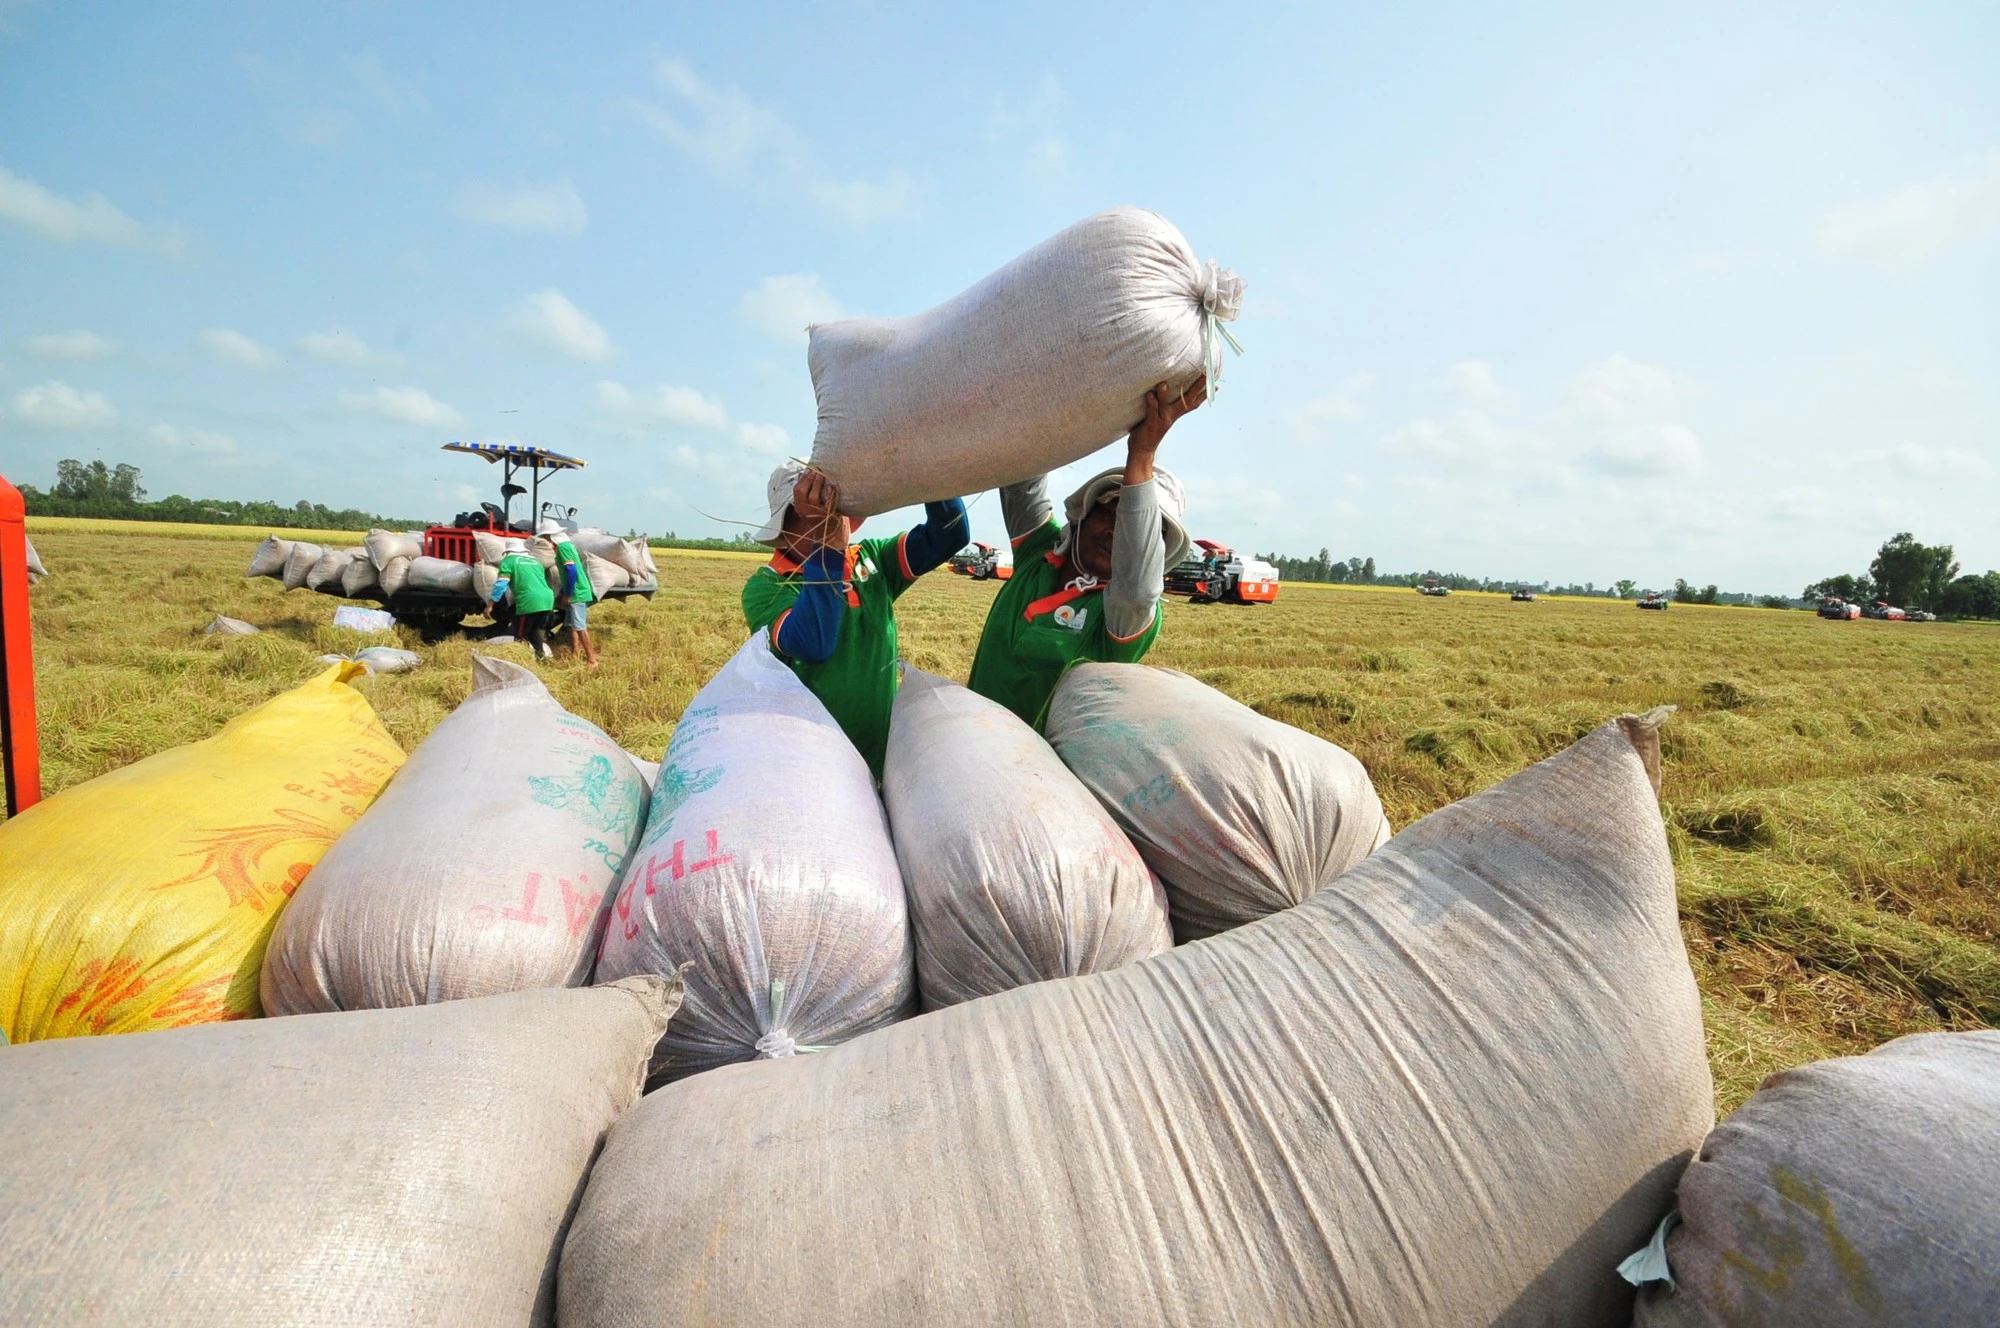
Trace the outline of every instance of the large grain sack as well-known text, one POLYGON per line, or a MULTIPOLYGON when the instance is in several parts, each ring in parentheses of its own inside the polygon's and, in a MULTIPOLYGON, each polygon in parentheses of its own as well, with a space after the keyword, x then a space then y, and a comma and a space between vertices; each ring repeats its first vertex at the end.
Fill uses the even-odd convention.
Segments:
POLYGON ((0 1022, 9 1041, 140 1031, 257 1015, 258 975, 270 929, 291 895, 334 840, 356 820, 403 761, 402 753, 361 695, 345 683, 363 670, 342 664, 234 719, 212 738, 158 754, 60 793, 0 825, 0 1022))
POLYGON ((1672 864, 1655 798, 1658 740, 1644 720, 1604 725, 1565 753, 1421 821, 1302 906, 1104 974, 1044 983, 946 1009, 788 1064, 732 1067, 654 1092, 613 1128, 565 1245, 559 1311, 565 1328, 652 1323, 859 1325, 921 1323, 1504 1325, 1624 1326, 1633 1297, 1614 1269, 1671 1207, 1673 1182, 1714 1118, 1698 999, 1678 925, 1672 864))
POLYGON ((773 653, 760 632, 693 698, 677 725, 653 789, 644 835, 624 874, 600 953, 597 980, 686 969, 687 1001, 660 1044, 654 1068, 663 1077, 679 1077, 726 1063, 814 1051, 883 1026, 911 1012, 916 992, 905 896, 888 830, 868 767, 822 704, 773 653))
POLYGON ((496 566, 505 555, 507 538, 484 531, 476 531, 474 535, 475 548, 482 563, 496 566))
POLYGON ((290 591, 305 586, 307 578, 314 569, 325 550, 317 544, 301 541, 294 543, 286 559, 280 577, 285 590, 290 591))
POLYGON ((304 582, 306 588, 316 591, 327 589, 330 584, 335 593, 339 592, 343 573, 354 555, 345 550, 325 550, 309 569, 304 582))
POLYGON ((342 574, 340 583, 343 594, 351 598, 366 596, 380 587, 380 575, 374 563, 365 554, 350 561, 342 574))
POLYGON ((582 527, 569 536, 569 540, 580 554, 588 553, 616 561, 626 541, 597 527, 582 527))
POLYGON ((217 614, 203 630, 204 636, 241 636, 259 634, 261 629, 248 622, 227 616, 217 614))
POLYGON ((1056 689, 1044 726, 1049 740, 1066 764, 1099 798, 1139 848, 1166 888, 1177 935, 1184 940, 1210 935, 1298 904, 1390 838, 1386 815, 1366 770, 1345 749, 1258 713, 1186 675, 1141 665, 1088 663, 1069 670, 1056 689))
POLYGON ((545 571, 554 571, 559 560, 552 541, 542 537, 537 537, 528 541, 528 550, 542 565, 545 571))
POLYGON ((1164 893, 1135 847, 1038 734, 1004 707, 946 680, 909 668, 895 700, 882 791, 910 904, 919 984, 924 1006, 930 1010, 1044 980, 1106 970, 1168 950, 1173 942, 1164 893))
POLYGON ((289 559, 294 542, 271 534, 258 544, 245 575, 280 578, 289 559))
POLYGON ((2000 1325, 2000 1030, 1905 1036, 1862 1056, 1823 1061, 1777 1074, 1710 1134, 1679 1184, 1677 1224, 1664 1245, 1675 1289, 1654 1285, 1641 1293, 1636 1328, 1809 1324, 1824 1328, 2000 1325))
POLYGON ((485 562, 472 565, 472 591, 482 604, 493 604, 493 594, 498 584, 498 572, 497 565, 485 562))
POLYGON ((626 587, 631 581, 631 576, 623 567, 609 560, 590 553, 582 553, 581 558, 585 571, 591 582, 594 594, 601 600, 609 590, 626 587))
POLYGON ((436 593, 469 595, 473 593, 473 583, 470 565, 450 559, 421 556, 409 562, 407 584, 409 589, 436 593))
POLYGON ((912 317, 848 320, 811 327, 808 360, 819 408, 812 462, 839 481, 843 509, 856 516, 989 489, 1053 470, 1117 439, 1142 419, 1144 394, 1159 383, 1190 384, 1216 363, 1214 323, 1235 318, 1243 282, 1215 264, 1201 262, 1174 225, 1151 211, 1120 207, 1080 222, 1039 245, 948 302, 912 317))
POLYGON ((672 985, 649 981, 581 991, 532 991, 418 1009, 330 1014, 0 1050, 0 1323, 57 1325, 202 1324, 231 1328, 399 1324, 546 1325, 553 1323, 555 1276, 565 1223, 604 1132, 639 1093, 646 1054, 675 1004, 672 985))
POLYGON ((392 560, 400 557, 413 559, 422 555, 422 536, 412 533, 394 532, 378 528, 370 531, 363 541, 367 555, 379 572, 385 569, 392 560))
POLYGON ((29 586, 37 583, 48 575, 47 569, 42 562, 32 542, 24 536, 26 564, 29 586))
POLYGON ((398 556, 390 559, 379 568, 379 585, 385 596, 391 598, 401 593, 407 585, 410 566, 414 560, 408 557, 398 556))
POLYGON ((619 746, 592 724, 564 710, 532 672, 514 663, 474 657, 474 691, 422 742, 371 809, 327 852, 280 919, 264 961, 261 990, 265 1011, 275 1014, 412 1005, 532 988, 582 985, 590 979, 610 894, 642 828, 646 783, 619 746))

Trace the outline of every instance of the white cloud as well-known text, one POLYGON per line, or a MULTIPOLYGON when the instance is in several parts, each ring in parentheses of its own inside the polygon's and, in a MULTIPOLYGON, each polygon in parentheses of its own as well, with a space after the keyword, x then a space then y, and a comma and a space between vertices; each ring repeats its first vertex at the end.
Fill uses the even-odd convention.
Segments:
POLYGON ((1361 398, 1374 383, 1374 375, 1364 373, 1350 376, 1328 393, 1308 400, 1300 405, 1293 413, 1293 425, 1298 432, 1306 434, 1316 433, 1326 424, 1358 418, 1362 412, 1361 398))
POLYGON ((1469 403, 1476 405, 1490 405, 1502 399, 1505 395, 1490 364, 1480 360, 1468 360, 1454 363, 1447 374, 1451 390, 1469 403))
POLYGON ((190 452, 196 455, 217 459, 234 459, 240 457, 240 449, 236 439, 226 434, 159 423, 152 426, 148 432, 153 441, 163 447, 190 452))
POLYGON ((736 433, 739 441, 747 451, 776 458, 782 458, 791 454, 791 441, 788 431, 778 424, 741 422, 736 425, 736 433))
POLYGON ((278 368, 284 363, 281 356, 241 332, 224 328, 210 328, 201 332, 197 339, 202 349, 217 361, 263 372, 278 368))
POLYGON ((739 301, 738 314, 743 321, 766 336, 778 341, 803 345, 809 341, 808 329, 811 324, 841 320, 847 316, 839 300, 830 292, 817 274, 782 274, 765 277, 756 288, 745 292, 739 301))
POLYGON ((1844 469, 1866 472, 1880 478, 1909 477, 1938 482, 1984 481, 1996 473, 1993 464, 1984 457, 1963 449, 1945 447, 1941 448, 1906 443, 1894 447, 1858 452, 1840 462, 1844 469))
POLYGON ((307 334, 300 339, 299 348, 310 357, 327 362, 358 369, 389 366, 399 362, 399 356, 371 348, 359 338, 341 328, 307 334))
POLYGON ((91 331, 79 329, 67 332, 34 335, 26 338, 26 346, 31 353, 44 358, 81 361, 105 359, 117 353, 117 343, 91 331))
POLYGON ((13 412, 17 418, 28 424, 46 428, 80 430, 106 427, 116 418, 116 411, 104 395, 94 390, 80 390, 58 380, 50 380, 19 391, 13 401, 13 412))
POLYGON ((878 180, 818 181, 809 186, 810 195, 823 211, 834 218, 857 228, 910 215, 915 191, 914 180, 900 171, 890 171, 878 180))
POLYGON ((35 182, 0 167, 0 217, 41 233, 45 237, 66 244, 85 242, 174 253, 184 248, 184 239, 178 232, 158 230, 140 223, 94 192, 74 201, 63 197, 35 182))
POLYGON ((810 202, 828 216, 856 228, 911 214, 917 192, 916 182, 902 171, 890 170, 872 178, 839 179, 818 164, 810 144, 778 110, 759 102, 739 87, 710 84, 684 59, 669 56, 656 63, 653 80, 669 98, 665 104, 629 97, 624 106, 662 139, 720 176, 810 202))
POLYGON ((557 290, 545 290, 532 295, 522 302, 508 320, 508 328, 525 341, 578 361, 595 362, 608 358, 612 352, 611 340, 602 326, 557 290))
POLYGON ((1574 445, 1574 453, 1599 470, 1621 475, 1653 476, 1699 470, 1704 462, 1702 450, 1696 434, 1676 417, 1693 390, 1691 384, 1669 370, 1615 354, 1586 368, 1571 381, 1556 416, 1557 427, 1574 445))
POLYGON ((467 182, 458 192, 456 206, 459 216, 474 223, 557 235, 578 236, 587 228, 587 208, 575 187, 567 178, 542 185, 519 182, 509 185, 478 181, 467 182))
POLYGON ((368 414, 394 422, 443 429, 454 428, 462 424, 462 416, 450 406, 437 400, 424 390, 415 386, 381 387, 370 393, 341 393, 338 399, 342 407, 357 413, 368 414))
POLYGON ((596 394, 598 405, 606 411, 632 420, 710 431, 721 431, 728 427, 727 413, 720 400, 691 387, 663 384, 649 391, 635 392, 618 382, 606 380, 597 383, 596 394))
POLYGON ((377 54, 370 50, 350 57, 345 61, 347 71, 362 95, 382 109, 397 115, 416 113, 428 109, 428 100, 415 84, 391 73, 377 54))
POLYGON ((797 135, 779 112, 758 103, 737 87, 713 87, 683 59, 670 57, 660 60, 655 69, 656 82, 676 99, 672 110, 636 99, 627 104, 662 138, 723 175, 741 176, 770 156, 789 156, 798 150, 797 135))
POLYGON ((1047 74, 1028 96, 1015 100, 995 97, 987 118, 987 136, 991 143, 1020 150, 1023 174, 1035 183, 1054 184, 1066 179, 1070 173, 1072 152, 1062 126, 1062 114, 1067 102, 1066 90, 1054 74, 1047 74))
POLYGON ((1816 236, 1820 251, 1831 258, 1864 260, 1893 265, 1909 264, 1934 257, 1959 245, 2000 230, 2000 152, 1993 152, 1954 173, 1942 175, 1835 209, 1822 220, 1816 236))

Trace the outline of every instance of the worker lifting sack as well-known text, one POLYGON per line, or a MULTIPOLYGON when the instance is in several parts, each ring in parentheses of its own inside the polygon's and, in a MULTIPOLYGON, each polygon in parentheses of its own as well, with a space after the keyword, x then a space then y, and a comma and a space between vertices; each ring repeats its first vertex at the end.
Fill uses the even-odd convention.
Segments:
POLYGON ((1714 1119, 1699 997, 1680 929, 1672 862, 1657 799, 1658 741, 1653 716, 1606 723, 1564 753, 1421 821, 1306 903, 1232 932, 1107 972, 1029 986, 929 1014, 811 1057, 696 1076, 646 1096, 610 1132, 563 1248, 558 1315, 565 1328, 676 1323, 863 1325, 927 1323, 1500 1325, 1626 1328, 1634 1294, 1614 1270, 1671 1208, 1673 1183, 1714 1119))
POLYGON ((771 650, 766 633, 759 632, 695 695, 677 724, 657 778, 641 843, 631 857, 607 927, 596 974, 599 982, 638 973, 686 972, 687 1001, 660 1044, 655 1072, 670 1079, 736 1061, 786 1057, 841 1042, 914 1012, 915 982, 906 902, 888 827, 867 765, 824 706, 771 650))
POLYGON ((1050 238, 954 298, 920 315, 850 320, 812 326, 808 358, 819 410, 811 462, 839 483, 842 509, 853 517, 985 490, 1053 471, 1119 438, 1143 418, 1145 394, 1162 381, 1179 387, 1219 375, 1222 344, 1234 341, 1222 326, 1236 317, 1244 283, 1230 271, 1200 260, 1172 223, 1150 211, 1125 206, 1086 219, 1050 238))
POLYGON ((919 982, 925 1008, 934 1009, 1040 981, 1106 970, 1165 951, 1173 944, 1165 897, 1154 875, 1124 833, 1035 731, 1004 707, 940 677, 907 668, 894 703, 882 789, 911 906, 919 982), (978 771, 978 789, 967 797, 967 769, 978 771))
POLYGON ((1364 767, 1346 750, 1292 726, 1267 718, 1185 674, 1137 664, 1084 663, 1066 672, 1051 701, 1044 729, 1058 754, 1133 839, 1166 888, 1177 938, 1187 940, 1213 934, 1300 903, 1387 841, 1390 831, 1380 800, 1364 767))
POLYGON ((474 690, 419 746, 377 803, 329 850, 280 919, 264 961, 261 988, 265 1010, 277 1014, 423 1004, 529 988, 582 985, 591 978, 608 898, 641 831, 646 784, 620 747, 595 726, 565 710, 531 671, 510 662, 474 657, 474 690))

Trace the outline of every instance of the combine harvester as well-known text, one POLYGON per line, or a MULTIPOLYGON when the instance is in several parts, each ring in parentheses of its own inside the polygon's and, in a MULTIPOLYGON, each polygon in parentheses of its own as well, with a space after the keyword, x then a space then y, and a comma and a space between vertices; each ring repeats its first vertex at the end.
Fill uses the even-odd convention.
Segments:
MULTIPOLYGON (((584 468, 586 461, 535 446, 454 441, 441 450, 474 456, 502 467, 501 504, 483 502, 476 511, 459 513, 450 524, 433 525, 398 538, 405 548, 418 551, 404 560, 410 575, 389 587, 383 574, 391 558, 373 565, 374 575, 320 577, 309 588, 341 598, 376 603, 432 641, 460 630, 467 618, 486 615, 490 608, 474 570, 498 562, 498 554, 481 555, 480 538, 534 540, 537 515, 560 524, 591 568, 593 587, 598 601, 640 597, 650 600, 658 588, 658 573, 643 538, 628 541, 576 522, 576 508, 539 500, 542 477, 584 468), (511 501, 526 494, 529 515, 517 521, 511 514, 511 501), (524 470, 529 483, 524 487, 516 479, 524 470)), ((249 574, 274 576, 295 589, 298 583, 261 548, 249 574)), ((349 550, 348 566, 371 561, 372 549, 349 550)), ((318 557, 341 551, 294 543, 318 557)), ((497 622, 491 630, 504 631, 504 624, 497 622)))
POLYGON ((967 576, 976 581, 993 579, 1006 580, 1011 578, 1013 571, 1012 563, 1001 561, 999 551, 992 545, 975 541, 953 556, 948 563, 950 573, 967 576))
POLYGON ((1193 542, 1197 551, 1166 573, 1164 593, 1187 596, 1191 603, 1225 602, 1235 604, 1273 603, 1278 595, 1280 570, 1270 563, 1251 557, 1247 558, 1213 541, 1200 539, 1193 542))

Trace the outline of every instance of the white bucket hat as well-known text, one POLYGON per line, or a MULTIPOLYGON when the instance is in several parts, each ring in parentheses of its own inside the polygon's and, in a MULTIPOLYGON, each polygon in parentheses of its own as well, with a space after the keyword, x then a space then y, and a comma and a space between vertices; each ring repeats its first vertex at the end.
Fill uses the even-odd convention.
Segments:
MULTIPOLYGON (((1185 559, 1192 540, 1181 520, 1185 509, 1184 493, 1178 478, 1168 470, 1155 468, 1153 483, 1166 539, 1165 564, 1170 569, 1185 559)), ((1070 495, 1065 504, 1065 515, 1069 526, 1077 526, 1088 511, 1105 502, 1115 500, 1123 487, 1123 466, 1100 472, 1070 495)))
POLYGON ((781 536, 784 519, 790 504, 793 491, 799 479, 806 473, 805 464, 789 458, 774 469, 767 483, 767 500, 769 511, 767 522, 754 536, 757 542, 775 546, 781 536))
POLYGON ((537 532, 540 536, 551 537, 561 537, 565 532, 564 527, 556 519, 544 517, 538 524, 537 532))
POLYGON ((509 553, 525 553, 527 549, 527 544, 525 540, 518 538, 509 538, 504 541, 504 552, 509 553))

